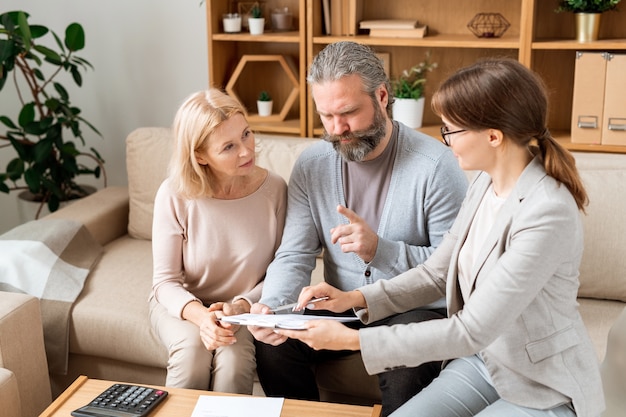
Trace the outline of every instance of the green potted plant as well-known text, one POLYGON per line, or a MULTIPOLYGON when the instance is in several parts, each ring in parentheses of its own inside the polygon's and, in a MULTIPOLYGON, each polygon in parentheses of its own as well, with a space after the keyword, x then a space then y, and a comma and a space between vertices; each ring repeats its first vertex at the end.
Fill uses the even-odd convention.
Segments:
POLYGON ((410 68, 403 71, 399 77, 391 81, 392 91, 394 97, 394 101, 392 107, 392 112, 394 120, 401 122, 412 128, 419 128, 422 124, 424 105, 424 91, 427 73, 432 72, 439 64, 430 62, 430 54, 427 54, 425 59, 421 62, 410 68))
POLYGON ((16 116, 0 115, 0 121, 6 130, 0 132, 0 149, 14 153, 4 171, 0 171, 0 191, 7 193, 14 190, 28 190, 40 204, 38 213, 45 204, 50 211, 55 211, 62 202, 87 195, 85 188, 77 184, 75 179, 79 175, 88 174, 98 178, 104 174, 103 160, 95 149, 81 150, 74 140, 80 140, 80 145, 85 146, 83 131, 85 125, 101 137, 97 129, 81 116, 81 109, 71 104, 68 91, 58 79, 59 74, 67 72, 78 86, 82 85, 82 71, 92 67, 88 61, 74 54, 85 46, 85 35, 82 26, 77 23, 68 24, 63 41, 58 35, 44 26, 28 23, 29 15, 21 10, 0 14, 0 92, 8 85, 7 81, 12 79, 21 109, 16 116), (53 37, 57 47, 44 45, 42 41, 47 33, 53 37), (92 167, 78 162, 78 157, 92 161, 92 167))
POLYGON ((574 13, 601 13, 612 10, 615 10, 621 0, 559 0, 557 11, 560 12, 566 11, 574 13))
POLYGON ((599 28, 601 19, 601 14, 608 11, 615 10, 621 0, 559 0, 556 12, 570 12, 574 13, 576 21, 576 37, 579 42, 586 42, 593 41, 598 39, 599 28))
POLYGON ((269 93, 265 90, 260 92, 257 99, 257 103, 258 115, 264 117, 270 116, 272 112, 273 101, 269 93))
POLYGON ((262 14, 262 9, 259 3, 256 1, 250 10, 250 15, 248 19, 248 23, 249 29, 251 35, 258 35, 263 34, 264 30, 265 20, 262 14))

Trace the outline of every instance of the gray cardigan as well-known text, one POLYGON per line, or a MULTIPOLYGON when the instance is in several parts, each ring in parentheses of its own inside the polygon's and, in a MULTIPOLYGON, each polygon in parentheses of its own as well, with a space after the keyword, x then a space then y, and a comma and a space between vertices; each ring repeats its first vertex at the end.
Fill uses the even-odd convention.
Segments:
POLYGON ((394 166, 378 231, 379 241, 374 259, 367 265, 355 253, 343 253, 338 245, 332 245, 330 238, 330 229, 348 221, 335 210, 339 204, 345 205, 340 156, 329 143, 321 141, 307 148, 298 159, 291 174, 288 190, 288 203, 286 223, 281 244, 267 272, 261 302, 272 307, 296 301, 301 289, 309 284, 316 257, 323 249, 324 275, 328 283, 343 290, 351 290, 378 280, 391 278, 425 261, 441 241, 444 233, 451 227, 467 189, 467 179, 450 150, 433 138, 399 124, 398 140, 394 166))

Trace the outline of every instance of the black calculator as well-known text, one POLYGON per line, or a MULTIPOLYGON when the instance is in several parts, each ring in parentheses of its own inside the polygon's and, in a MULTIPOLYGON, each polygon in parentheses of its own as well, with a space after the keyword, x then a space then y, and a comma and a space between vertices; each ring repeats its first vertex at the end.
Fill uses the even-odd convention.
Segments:
POLYGON ((73 417, 142 417, 146 416, 160 403, 166 398, 168 392, 164 390, 130 384, 114 384, 95 398, 89 404, 70 412, 73 417))

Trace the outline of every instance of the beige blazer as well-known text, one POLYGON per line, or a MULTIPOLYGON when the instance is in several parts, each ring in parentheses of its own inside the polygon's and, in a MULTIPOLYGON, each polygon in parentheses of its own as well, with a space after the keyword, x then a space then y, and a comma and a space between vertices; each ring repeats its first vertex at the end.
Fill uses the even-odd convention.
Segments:
POLYGON ((368 308, 357 313, 366 324, 431 302, 446 294, 449 318, 393 327, 382 326, 362 329, 360 333, 363 360, 369 373, 374 374, 401 367, 413 367, 425 362, 451 359, 481 353, 498 393, 503 399, 522 406, 545 409, 571 401, 579 417, 596 417, 605 409, 598 360, 577 308, 578 273, 583 247, 582 225, 579 211, 568 189, 546 174, 540 162, 536 157, 521 175, 516 186, 502 207, 478 257, 472 273, 472 289, 468 299, 463 299, 458 282, 457 265, 458 255, 480 202, 492 181, 486 173, 480 173, 472 184, 454 225, 441 244, 425 263, 390 280, 382 280, 359 289, 365 297, 368 308))

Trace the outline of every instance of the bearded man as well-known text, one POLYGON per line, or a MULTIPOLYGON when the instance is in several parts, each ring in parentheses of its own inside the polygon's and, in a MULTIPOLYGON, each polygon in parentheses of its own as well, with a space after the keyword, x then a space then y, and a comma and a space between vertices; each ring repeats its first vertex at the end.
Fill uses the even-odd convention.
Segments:
MULTIPOLYGON (((382 62, 369 47, 353 42, 331 43, 314 58, 307 78, 318 113, 325 129, 323 140, 306 149, 295 164, 289 181, 287 217, 281 245, 268 269, 260 302, 252 306, 252 313, 270 313, 272 308, 297 301, 300 291, 309 284, 317 257, 323 250, 324 280, 345 292, 382 279, 389 279, 420 264, 429 257, 453 223, 466 192, 467 180, 450 150, 439 141, 392 120, 390 83, 382 62)), ((266 395, 309 400, 320 400, 315 377, 315 366, 332 359, 355 354, 351 352, 315 351, 299 341, 281 336, 266 328, 249 327, 256 340, 257 372, 266 395)), ((416 394, 439 373, 441 363, 429 363, 416 368, 397 369, 379 374, 378 381, 382 396, 383 415, 387 415, 416 394)), ((445 301, 393 316, 385 324, 406 323, 446 317, 445 301)), ((357 321, 354 326, 365 326, 357 321)))

